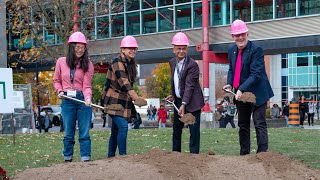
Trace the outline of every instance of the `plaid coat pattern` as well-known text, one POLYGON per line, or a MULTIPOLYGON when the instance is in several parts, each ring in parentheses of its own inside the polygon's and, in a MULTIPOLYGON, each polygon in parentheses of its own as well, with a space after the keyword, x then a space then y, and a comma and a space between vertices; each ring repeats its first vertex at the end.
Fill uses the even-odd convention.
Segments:
POLYGON ((133 89, 133 81, 132 77, 128 72, 127 62, 128 60, 120 56, 115 58, 110 66, 107 74, 106 81, 102 98, 105 105, 116 104, 120 104, 124 107, 124 111, 116 111, 108 110, 106 113, 110 115, 114 115, 121 116, 127 120, 129 120, 134 115, 136 110, 132 101, 137 97, 138 97, 136 93, 133 89))

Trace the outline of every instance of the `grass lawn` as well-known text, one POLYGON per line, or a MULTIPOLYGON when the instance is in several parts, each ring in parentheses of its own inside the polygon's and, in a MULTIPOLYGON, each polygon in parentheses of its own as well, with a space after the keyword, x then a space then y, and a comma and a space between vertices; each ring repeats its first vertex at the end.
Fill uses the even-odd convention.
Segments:
MULTIPOLYGON (((63 163, 63 158, 62 154, 63 146, 62 142, 63 138, 63 133, 49 133, 45 134, 32 134, 16 135, 16 146, 12 142, 12 135, 0 135, 0 166, 4 168, 10 177, 14 176, 15 174, 28 168, 43 167, 56 163, 63 163)), ((269 128, 269 150, 288 155, 294 159, 301 161, 314 168, 320 169, 320 130, 294 129, 287 129, 283 128, 273 129, 269 128)), ((172 128, 166 129, 152 129, 130 130, 128 136, 128 141, 127 150, 128 154, 141 154, 146 152, 155 147, 166 150, 171 150, 171 140, 172 128)), ((216 154, 225 155, 239 155, 238 129, 227 128, 229 129, 201 129, 201 153, 207 153, 209 149, 215 150, 216 154)), ((91 131, 92 147, 92 159, 94 160, 106 158, 107 148, 110 131, 91 131)), ((185 129, 183 135, 183 142, 182 147, 184 152, 188 152, 188 147, 189 131, 185 129)), ((252 150, 253 154, 256 150, 256 145, 255 132, 251 130, 252 150)), ((74 160, 79 162, 79 145, 76 140, 74 160)))

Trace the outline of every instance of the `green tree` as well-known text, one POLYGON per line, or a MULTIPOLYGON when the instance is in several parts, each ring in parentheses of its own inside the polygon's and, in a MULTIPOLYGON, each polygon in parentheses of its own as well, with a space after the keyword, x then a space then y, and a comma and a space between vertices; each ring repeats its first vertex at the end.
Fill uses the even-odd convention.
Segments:
POLYGON ((102 96, 102 92, 105 82, 106 78, 106 74, 99 73, 95 73, 93 77, 92 84, 92 101, 98 104, 99 104, 102 97, 101 94, 102 96))
POLYGON ((158 65, 157 65, 152 72, 152 75, 147 78, 146 77, 147 96, 149 98, 162 98, 160 99, 167 97, 170 93, 170 71, 170 67, 168 63, 162 63, 158 65))

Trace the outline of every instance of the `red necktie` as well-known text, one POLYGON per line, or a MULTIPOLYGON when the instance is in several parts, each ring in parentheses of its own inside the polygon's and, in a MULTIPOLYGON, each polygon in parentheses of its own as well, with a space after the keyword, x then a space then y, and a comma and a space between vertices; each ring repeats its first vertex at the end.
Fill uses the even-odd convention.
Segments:
POLYGON ((236 90, 239 87, 240 83, 241 66, 242 62, 242 50, 239 50, 236 62, 236 64, 234 78, 233 85, 236 90))

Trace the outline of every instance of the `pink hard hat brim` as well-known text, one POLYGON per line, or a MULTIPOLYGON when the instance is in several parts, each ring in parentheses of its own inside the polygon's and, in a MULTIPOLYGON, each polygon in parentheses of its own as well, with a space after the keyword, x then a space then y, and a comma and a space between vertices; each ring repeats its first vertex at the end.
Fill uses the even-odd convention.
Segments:
POLYGON ((78 42, 72 41, 68 41, 68 45, 70 45, 72 43, 81 43, 87 45, 87 42, 78 42))
POLYGON ((229 34, 236 35, 248 32, 250 30, 247 29, 242 30, 233 32, 229 32, 231 33, 229 34))
POLYGON ((188 43, 172 43, 172 45, 175 45, 180 46, 178 45, 182 46, 186 45, 187 46, 190 44, 188 43))

